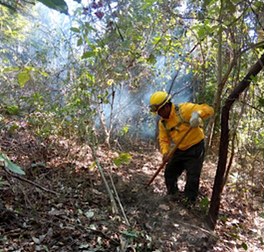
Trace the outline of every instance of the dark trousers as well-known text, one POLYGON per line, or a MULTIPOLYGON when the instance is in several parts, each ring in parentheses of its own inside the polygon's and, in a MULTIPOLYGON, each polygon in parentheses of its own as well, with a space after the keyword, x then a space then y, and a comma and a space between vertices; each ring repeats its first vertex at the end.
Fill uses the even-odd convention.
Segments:
POLYGON ((178 190, 177 181, 180 175, 186 170, 186 182, 184 192, 185 196, 191 201, 195 201, 198 195, 200 176, 204 159, 204 140, 184 151, 177 149, 171 159, 167 164, 165 170, 165 182, 167 189, 167 194, 175 194, 178 190))

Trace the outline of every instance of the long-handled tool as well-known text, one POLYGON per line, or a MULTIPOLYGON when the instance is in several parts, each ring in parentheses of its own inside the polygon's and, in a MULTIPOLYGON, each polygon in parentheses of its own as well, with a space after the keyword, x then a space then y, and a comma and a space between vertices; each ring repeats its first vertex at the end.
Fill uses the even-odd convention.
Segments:
POLYGON ((162 162, 160 166, 157 170, 153 176, 150 180, 145 187, 148 187, 153 181, 159 173, 171 158, 176 150, 177 150, 179 146, 185 138, 188 135, 192 128, 190 127, 184 134, 180 140, 169 153, 168 156, 168 158, 164 161, 162 162))

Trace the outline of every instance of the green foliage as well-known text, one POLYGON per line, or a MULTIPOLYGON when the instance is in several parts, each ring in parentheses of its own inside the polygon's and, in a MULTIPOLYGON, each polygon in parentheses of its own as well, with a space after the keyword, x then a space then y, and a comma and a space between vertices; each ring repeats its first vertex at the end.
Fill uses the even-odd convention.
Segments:
POLYGON ((30 80, 30 75, 28 70, 24 70, 24 71, 19 72, 17 76, 17 78, 18 82, 21 87, 24 87, 26 83, 30 80))
MULTIPOLYGON (((39 2, 40 2, 50 8, 65 14, 68 14, 68 7, 65 1, 63 0, 35 0, 39 2)), ((33 2, 35 1, 29 2, 25 0, 18 1, 10 0, 0 0, 0 5, 6 6, 8 8, 13 11, 16 11, 24 5, 32 5, 36 2, 33 2)), ((81 3, 81 0, 73 0, 79 3, 81 3)))
POLYGON ((264 108, 264 97, 259 97, 257 103, 258 101, 258 107, 263 108, 264 108))
POLYGON ((29 96, 21 96, 21 100, 25 103, 26 103, 25 107, 32 111, 41 111, 46 108, 44 107, 46 106, 44 97, 40 92, 37 92, 33 93, 29 96))
MULTIPOLYGON (((32 29, 32 20, 26 22, 25 15, 11 14, 5 7, 0 7, 1 50, 2 54, 1 59, 3 66, 0 70, 1 96, 9 114, 18 114, 24 109, 23 113, 34 112, 26 117, 39 134, 45 136, 52 134, 77 135, 83 139, 88 139, 88 135, 92 134, 95 124, 96 112, 102 104, 110 104, 112 98, 111 93, 123 88, 129 91, 131 96, 136 94, 166 86, 171 80, 172 73, 184 66, 187 70, 182 74, 190 73, 196 101, 213 104, 217 85, 217 68, 218 36, 222 29, 222 41, 223 69, 222 76, 227 71, 233 55, 238 55, 239 60, 227 80, 221 99, 223 101, 228 93, 247 70, 255 56, 253 51, 247 51, 247 55, 241 57, 238 52, 254 42, 256 38, 244 35, 258 30, 256 16, 248 14, 250 10, 239 1, 222 1, 222 14, 219 1, 214 0, 198 1, 188 1, 186 10, 178 8, 180 3, 171 1, 166 2, 162 1, 147 0, 139 1, 128 1, 116 2, 111 8, 104 1, 103 6, 92 7, 92 3, 86 3, 78 7, 72 18, 71 34, 63 34, 55 30, 50 30, 43 25, 39 24, 32 29), (33 37, 29 36, 29 31, 44 29, 45 37, 30 43, 33 37), (14 53, 18 44, 22 53, 14 53), (103 16, 96 14, 99 10, 103 16), (32 55, 26 53, 33 50, 32 55), (160 66, 160 61, 166 62, 160 66), (222 15, 222 22, 218 20, 222 15)), ((65 0, 52 1, 48 0, 41 0, 44 5, 61 12, 67 13, 67 6, 65 0)), ((132 132, 133 124, 125 122, 119 136, 123 137, 132 132)), ((256 11, 264 6, 258 1, 252 1, 252 7, 256 11)), ((256 107, 260 108, 263 103, 263 94, 256 98, 257 102, 256 107)), ((260 79, 254 79, 254 85, 260 84, 260 79)), ((142 121, 141 114, 137 119, 142 121)), ((253 141, 257 144, 257 136, 253 141)))
POLYGON ((37 73, 35 74, 39 74, 45 77, 48 77, 48 74, 44 71, 40 69, 38 69, 32 66, 27 66, 19 68, 20 67, 13 66, 11 67, 7 67, 2 69, 0 73, 17 73, 17 80, 20 87, 22 88, 26 85, 25 84, 31 80, 32 80, 32 76, 30 75, 37 73))
POLYGON ((16 133, 19 128, 19 127, 18 123, 14 122, 10 123, 6 126, 6 129, 9 135, 12 135, 16 133))
POLYGON ((26 118, 32 130, 39 136, 43 138, 46 138, 52 135, 62 136, 70 138, 78 138, 83 141, 88 141, 92 134, 94 134, 92 128, 93 126, 91 118, 92 118, 92 113, 82 110, 78 110, 75 106, 68 105, 67 107, 63 108, 58 107, 54 107, 51 111, 41 112, 36 112, 32 113, 26 118))
POLYGON ((116 166, 119 166, 123 164, 129 164, 132 158, 132 156, 128 153, 120 153, 118 157, 114 158, 113 161, 116 166))
MULTIPOLYGON (((95 112, 94 108, 90 106, 92 97, 92 90, 89 91, 85 88, 89 88, 89 82, 85 83, 83 78, 81 78, 79 83, 72 87, 71 92, 64 97, 65 106, 61 106, 59 103, 53 104, 48 111, 45 98, 40 93, 36 93, 27 98, 23 98, 31 107, 35 109, 35 112, 28 115, 27 119, 36 134, 42 137, 47 137, 50 135, 58 135, 68 137, 76 137, 85 141, 87 141, 93 132, 93 126, 94 122, 93 119, 95 112)), ((87 78, 92 82, 92 77, 87 72, 85 79, 87 82, 87 78)))
POLYGON ((20 109, 17 105, 6 105, 4 109, 6 114, 11 115, 19 115, 20 109))
POLYGON ((37 135, 44 138, 49 136, 52 135, 58 135, 59 130, 57 118, 55 117, 55 113, 49 112, 34 112, 29 115, 27 119, 29 125, 35 133, 37 135))
POLYGON ((242 242, 240 246, 246 251, 248 250, 248 245, 244 242, 242 242))
POLYGON ((121 130, 120 135, 123 136, 127 134, 128 134, 130 126, 131 125, 124 125, 121 130))
POLYGON ((205 84, 206 88, 204 89, 197 90, 196 95, 196 101, 199 103, 207 103, 212 105, 214 101, 213 99, 214 99, 215 88, 216 84, 216 80, 209 80, 205 83, 203 83, 203 87, 205 84))
MULTIPOLYGON (((250 5, 242 1, 213 0, 197 1, 188 1, 186 10, 178 8, 181 1, 142 0, 116 1, 101 1, 103 6, 92 7, 93 1, 88 1, 78 8, 71 18, 72 27, 67 30, 60 28, 52 29, 46 24, 35 22, 34 13, 20 15, 9 11, 5 7, 0 6, 0 87, 1 109, 4 116, 25 116, 20 120, 25 120, 34 132, 40 137, 63 136, 88 142, 91 146, 98 144, 98 137, 102 135, 102 127, 98 127, 98 112, 103 105, 109 104, 113 112, 118 105, 115 95, 117 90, 126 90, 130 103, 121 108, 129 114, 129 120, 121 124, 121 130, 106 123, 110 133, 117 129, 121 141, 132 132, 138 131, 140 127, 139 122, 146 122, 147 94, 159 88, 167 88, 175 72, 182 68, 179 74, 189 76, 194 100, 214 104, 217 91, 219 91, 221 107, 229 93, 245 75, 260 51, 254 51, 254 43, 261 38, 257 32, 260 28, 263 5, 262 1, 251 1, 250 5), (137 115, 131 115, 139 99, 141 104, 140 111, 137 115)), ((237 141, 235 155, 239 156, 242 150, 250 151, 264 147, 263 117, 264 85, 262 78, 253 78, 253 84, 245 98, 241 97, 233 111, 235 120, 230 123, 230 127, 239 123, 235 131, 237 141)), ((65 0, 39 0, 51 9, 67 14, 68 10, 65 0)), ((131 162, 132 156, 128 153, 121 153, 112 161, 117 167, 131 162)), ((230 186, 245 180, 241 172, 233 171, 230 177, 230 186)), ((131 230, 122 232, 123 238, 136 239, 141 235, 131 230)), ((15 122, 4 127, 10 135, 19 129, 15 122)), ((201 211, 208 212, 209 200, 205 197, 200 202, 201 211)), ((12 172, 24 173, 16 165, 3 160, 12 172)), ((106 114, 106 122, 111 122, 115 118, 122 120, 117 111, 116 115, 106 114)), ((7 1, 13 9, 18 9, 13 3, 19 1, 7 1)), ((234 231, 234 237, 238 240, 240 228, 234 231)), ((244 250, 248 249, 246 244, 241 241, 240 246, 244 250)))
POLYGON ((140 235, 137 234, 139 233, 133 230, 126 230, 119 232, 127 238, 133 238, 131 239, 136 238, 140 235))
MULTIPOLYGON (((15 14, 14 15, 10 15, 10 13, 8 9, 3 7, 0 4, 0 37, 2 42, 8 42, 10 43, 13 39, 24 40, 24 36, 22 32, 21 34, 21 30, 25 27, 26 23, 26 18, 23 16, 15 14)), ((0 47, 1 51, 4 48, 0 47)))
POLYGON ((199 203, 199 206, 202 212, 205 212, 203 213, 207 214, 209 208, 210 202, 208 198, 209 197, 203 197, 199 203))
POLYGON ((50 8, 58 11, 65 14, 68 14, 68 7, 65 1, 63 0, 37 0, 42 3, 48 7, 50 8))
POLYGON ((17 1, 9 0, 0 0, 0 5, 2 5, 10 9, 11 10, 16 11, 16 9, 18 6, 17 1))
POLYGON ((17 165, 10 160, 5 154, 1 153, 0 154, 0 163, 3 163, 5 167, 6 168, 11 171, 17 174, 21 175, 25 175, 25 173, 20 166, 17 165))

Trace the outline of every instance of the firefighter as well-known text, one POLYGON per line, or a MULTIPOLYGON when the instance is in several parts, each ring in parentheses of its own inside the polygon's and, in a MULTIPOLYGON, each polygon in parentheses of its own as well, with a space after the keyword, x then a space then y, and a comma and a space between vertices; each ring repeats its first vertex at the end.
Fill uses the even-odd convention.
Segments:
POLYGON ((173 104, 171 101, 171 96, 167 93, 163 91, 157 91, 150 96, 150 111, 160 116, 160 119, 158 125, 159 130, 158 135, 160 150, 163 157, 163 161, 167 162, 164 175, 168 195, 177 195, 179 190, 177 183, 179 176, 186 170, 186 181, 184 191, 184 195, 187 202, 191 204, 194 204, 197 198, 199 189, 200 177, 204 159, 204 151, 205 153, 204 141, 203 120, 213 115, 214 111, 212 107, 206 104, 196 104, 188 102, 177 104, 173 104), (168 155, 173 144, 179 144, 179 145, 169 160, 168 155), (189 130, 187 135, 185 133, 189 130))

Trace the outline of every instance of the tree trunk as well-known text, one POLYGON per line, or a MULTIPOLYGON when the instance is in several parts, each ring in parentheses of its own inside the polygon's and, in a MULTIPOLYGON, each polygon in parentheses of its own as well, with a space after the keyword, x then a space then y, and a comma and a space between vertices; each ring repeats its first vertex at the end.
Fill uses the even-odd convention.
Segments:
POLYGON ((206 152, 211 145, 211 143, 213 136, 214 128, 215 126, 216 116, 219 112, 220 108, 221 96, 223 88, 225 84, 222 80, 223 67, 222 52, 223 31, 222 23, 223 15, 223 1, 221 0, 219 15, 219 22, 218 39, 218 43, 217 62, 216 66, 217 66, 216 70, 217 74, 217 88, 214 95, 213 107, 215 111, 214 115, 210 118, 206 129, 207 135, 206 144, 205 146, 206 152))
POLYGON ((218 163, 213 189, 210 206, 207 218, 207 221, 210 228, 214 230, 216 225, 217 220, 220 206, 221 195, 224 185, 224 178, 227 176, 226 171, 226 167, 228 151, 229 137, 229 126, 228 128, 230 111, 233 104, 238 98, 241 93, 249 86, 251 81, 262 69, 264 65, 264 53, 260 58, 251 68, 248 73, 242 81, 236 86, 227 99, 222 109, 221 120, 221 133, 219 150, 219 154, 218 163))
MULTIPOLYGON (((213 137, 214 128, 215 124, 216 116, 218 113, 220 106, 221 99, 220 99, 224 85, 226 84, 222 82, 223 63, 222 65, 222 49, 223 31, 222 24, 220 21, 219 25, 218 38, 218 44, 217 63, 217 88, 215 92, 214 97, 213 107, 215 111, 215 113, 209 120, 207 128, 207 134, 208 138, 206 142, 206 151, 211 146, 211 142, 213 137)), ((222 0, 220 9, 219 20, 222 21, 222 0)))

